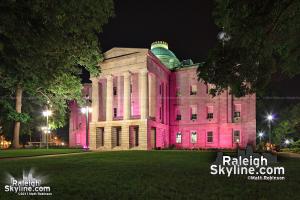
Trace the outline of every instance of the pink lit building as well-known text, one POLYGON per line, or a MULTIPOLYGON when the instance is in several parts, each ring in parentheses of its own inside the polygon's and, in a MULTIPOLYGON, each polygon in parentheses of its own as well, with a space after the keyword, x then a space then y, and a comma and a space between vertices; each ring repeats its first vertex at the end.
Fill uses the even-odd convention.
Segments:
MULTIPOLYGON (((244 148, 247 144, 255 145, 256 137, 256 95, 250 95, 240 98, 236 98, 227 91, 213 98, 208 93, 213 86, 197 80, 196 72, 198 64, 193 64, 191 60, 179 61, 173 52, 169 50, 167 43, 159 41, 152 44, 151 49, 129 48, 114 48, 104 53, 104 61, 100 63, 101 71, 100 76, 91 78, 93 84, 85 85, 83 93, 90 95, 92 102, 92 111, 90 115, 89 132, 89 148, 95 150, 127 150, 131 149, 146 150, 157 148, 166 148, 172 146, 179 148, 234 148, 238 145, 244 148)), ((71 111, 69 135, 69 146, 86 146, 86 130, 85 115, 80 113, 80 109, 74 101, 70 106, 71 111)))

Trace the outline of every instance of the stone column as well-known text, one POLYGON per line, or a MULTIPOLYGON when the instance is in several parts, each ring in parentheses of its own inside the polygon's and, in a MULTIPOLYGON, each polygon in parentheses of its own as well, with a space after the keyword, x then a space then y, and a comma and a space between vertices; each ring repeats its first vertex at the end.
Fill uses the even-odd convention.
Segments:
POLYGON ((140 95, 140 111, 141 119, 147 119, 148 117, 148 73, 147 69, 141 69, 139 73, 139 87, 140 95))
POLYGON ((107 85, 106 100, 106 121, 112 121, 113 118, 111 117, 113 116, 112 111, 113 95, 113 79, 112 75, 107 75, 106 77, 107 81, 107 85))
POLYGON ((156 92, 156 78, 154 73, 153 75, 149 76, 149 116, 155 118, 156 116, 156 97, 157 99, 156 92))
POLYGON ((131 100, 130 95, 131 97, 130 86, 130 77, 131 77, 129 72, 125 72, 124 75, 124 94, 123 111, 123 119, 126 120, 130 119, 131 113, 131 100))
POLYGON ((121 92, 122 92, 121 88, 123 84, 121 81, 122 81, 121 76, 118 76, 117 79, 117 103, 118 101, 117 110, 117 116, 122 116, 122 103, 123 97, 121 92))
POLYGON ((89 128, 90 128, 89 133, 89 147, 91 150, 95 150, 97 149, 96 136, 97 132, 96 134, 96 124, 92 122, 91 121, 89 128))
POLYGON ((99 82, 98 78, 92 78, 92 120, 90 121, 95 122, 97 122, 99 118, 99 82))
POLYGON ((121 133, 121 143, 122 149, 129 149, 130 146, 129 145, 130 140, 129 135, 129 125, 125 124, 123 126, 122 124, 121 130, 122 128, 121 133))

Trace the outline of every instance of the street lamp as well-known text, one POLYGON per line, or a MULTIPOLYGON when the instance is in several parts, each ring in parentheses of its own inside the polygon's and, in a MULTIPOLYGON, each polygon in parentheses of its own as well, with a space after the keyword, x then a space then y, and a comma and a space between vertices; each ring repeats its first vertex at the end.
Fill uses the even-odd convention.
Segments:
POLYGON ((93 112, 92 111, 91 106, 90 108, 91 101, 92 100, 90 100, 88 95, 86 95, 85 100, 86 98, 86 103, 85 107, 81 108, 81 111, 84 115, 85 113, 86 119, 86 146, 84 148, 88 150, 89 148, 89 140, 88 142, 89 138, 88 136, 89 126, 89 113, 93 112))
POLYGON ((269 142, 271 145, 271 124, 274 119, 274 118, 273 114, 269 114, 266 116, 266 120, 268 121, 269 135, 269 142))
MULTIPOLYGON (((228 34, 223 30, 224 31, 219 32, 219 35, 218 33, 217 37, 221 42, 222 40, 222 44, 224 48, 225 42, 228 42, 231 38, 232 37, 228 34)), ((224 27, 223 28, 224 30, 224 27)))
POLYGON ((260 142, 261 144, 261 140, 264 135, 264 133, 263 132, 259 132, 258 134, 260 142))
POLYGON ((290 143, 290 140, 286 139, 284 143, 287 145, 291 144, 290 143))
POLYGON ((46 140, 47 150, 48 148, 48 134, 50 133, 49 122, 49 116, 53 115, 52 114, 52 111, 47 109, 48 110, 43 111, 43 116, 46 117, 46 121, 47 125, 46 124, 46 129, 44 129, 44 131, 46 135, 46 140))

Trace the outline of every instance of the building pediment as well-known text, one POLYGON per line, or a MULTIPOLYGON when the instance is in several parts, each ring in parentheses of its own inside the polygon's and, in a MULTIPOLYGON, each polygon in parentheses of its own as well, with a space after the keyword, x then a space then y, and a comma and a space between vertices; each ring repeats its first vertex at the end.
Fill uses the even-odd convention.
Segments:
POLYGON ((115 47, 111 49, 110 50, 105 52, 104 55, 104 59, 107 60, 111 59, 124 57, 136 54, 145 54, 149 51, 148 49, 138 48, 129 48, 115 47))

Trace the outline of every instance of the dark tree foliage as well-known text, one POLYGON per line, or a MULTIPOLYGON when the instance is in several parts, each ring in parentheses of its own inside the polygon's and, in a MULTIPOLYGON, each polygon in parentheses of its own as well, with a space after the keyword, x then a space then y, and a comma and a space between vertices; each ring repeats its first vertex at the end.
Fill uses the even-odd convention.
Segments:
POLYGON ((290 77, 300 73, 300 33, 300 1, 294 0, 215 0, 214 15, 216 24, 220 27, 220 31, 222 30, 230 36, 230 41, 221 42, 215 48, 211 50, 207 60, 203 66, 199 66, 198 71, 198 77, 205 81, 216 85, 215 89, 210 91, 213 94, 217 94, 230 87, 232 92, 237 96, 241 96, 254 92, 258 93, 262 92, 274 75, 281 74, 290 77))
MULTIPOLYGON (((75 99, 80 100, 82 87, 78 75, 80 71, 79 65, 85 68, 93 75, 99 73, 99 68, 97 64, 101 59, 100 44, 98 37, 98 33, 102 31, 102 27, 113 14, 113 0, 83 0, 85 1, 71 0, 64 1, 58 0, 53 0, 49 1, 43 0, 0 0, 0 86, 6 93, 9 98, 1 98, 1 110, 8 112, 7 119, 15 121, 14 130, 14 146, 18 148, 19 142, 20 123, 28 122, 30 112, 25 115, 22 111, 22 103, 29 103, 33 101, 40 105, 44 105, 48 100, 52 106, 57 124, 53 126, 59 127, 63 125, 66 112, 66 100, 75 99), (24 102, 23 97, 32 99, 24 102)), ((23 108, 27 107, 23 104, 23 108)))

